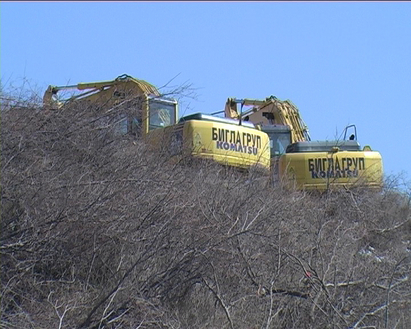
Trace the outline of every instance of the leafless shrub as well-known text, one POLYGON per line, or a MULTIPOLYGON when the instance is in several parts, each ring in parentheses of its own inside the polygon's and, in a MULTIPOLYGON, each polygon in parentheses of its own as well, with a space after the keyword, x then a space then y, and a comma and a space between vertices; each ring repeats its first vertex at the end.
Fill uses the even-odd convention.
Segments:
POLYGON ((1 326, 9 328, 55 327, 60 328, 404 328, 411 322, 410 249, 410 197, 388 188, 381 193, 358 189, 354 191, 337 190, 321 195, 298 191, 287 191, 268 185, 257 172, 244 173, 209 162, 197 161, 173 162, 168 158, 166 150, 153 153, 141 139, 116 134, 114 128, 119 112, 74 107, 48 113, 36 107, 12 107, 2 110, 2 149, 1 174, 2 196, 1 245, 1 326))

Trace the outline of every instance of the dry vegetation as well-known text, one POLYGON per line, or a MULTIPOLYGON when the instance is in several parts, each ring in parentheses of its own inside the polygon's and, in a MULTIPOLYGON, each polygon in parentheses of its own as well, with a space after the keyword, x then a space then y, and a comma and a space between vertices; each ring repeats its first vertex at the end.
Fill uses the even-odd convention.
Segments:
POLYGON ((1 142, 1 313, 0 328, 342 328, 408 328, 411 321, 411 245, 410 198, 389 188, 380 193, 372 193, 365 190, 330 192, 321 196, 271 187, 253 173, 246 175, 209 163, 170 163, 166 154, 150 152, 144 143, 132 137, 114 135, 111 127, 116 113, 84 109, 68 109, 58 112, 46 112, 34 108, 20 108, 12 105, 2 107, 1 142))

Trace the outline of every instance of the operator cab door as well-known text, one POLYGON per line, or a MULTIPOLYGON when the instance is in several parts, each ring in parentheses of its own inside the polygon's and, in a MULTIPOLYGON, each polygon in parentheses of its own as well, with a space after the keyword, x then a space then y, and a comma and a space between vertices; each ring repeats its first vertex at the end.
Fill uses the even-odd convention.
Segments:
POLYGON ((286 153, 287 146, 291 144, 291 134, 289 126, 279 125, 263 125, 260 129, 269 135, 270 143, 271 159, 278 157, 286 153))
POLYGON ((291 143, 291 132, 289 127, 284 125, 262 125, 261 130, 268 134, 270 142, 271 173, 272 183, 276 186, 279 182, 279 161, 280 157, 286 153, 287 148, 291 143))

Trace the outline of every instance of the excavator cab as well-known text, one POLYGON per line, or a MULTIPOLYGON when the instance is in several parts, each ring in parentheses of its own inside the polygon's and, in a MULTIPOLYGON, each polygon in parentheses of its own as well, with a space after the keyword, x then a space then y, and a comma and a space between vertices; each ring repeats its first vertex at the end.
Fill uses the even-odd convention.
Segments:
POLYGON ((286 153, 287 146, 291 144, 291 131, 289 127, 284 125, 262 125, 261 130, 265 132, 269 136, 270 144, 271 158, 277 157, 282 155, 286 153))
POLYGON ((119 120, 117 124, 117 133, 124 135, 128 134, 138 136, 142 135, 142 129, 146 134, 156 129, 168 127, 176 124, 178 113, 177 101, 170 98, 164 98, 149 96, 147 99, 147 120, 146 129, 143 128, 143 117, 137 110, 135 113, 131 112, 131 114, 123 114, 119 116, 119 120))

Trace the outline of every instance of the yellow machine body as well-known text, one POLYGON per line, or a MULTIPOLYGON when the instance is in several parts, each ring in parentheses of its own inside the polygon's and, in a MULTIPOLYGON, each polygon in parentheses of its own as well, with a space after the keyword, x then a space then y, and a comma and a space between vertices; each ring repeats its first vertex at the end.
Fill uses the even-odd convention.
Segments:
POLYGON ((299 189, 312 190, 323 190, 334 187, 365 187, 376 189, 381 189, 383 173, 382 159, 380 153, 375 151, 339 151, 335 152, 316 152, 286 153, 279 158, 279 174, 282 180, 282 183, 289 187, 295 187, 299 189))
POLYGON ((240 125, 238 121, 219 118, 204 114, 197 113, 181 118, 177 125, 165 128, 163 133, 159 130, 149 134, 155 140, 151 142, 166 148, 170 155, 175 156, 191 156, 196 158, 212 160, 223 165, 231 166, 246 169, 253 167, 257 167, 269 171, 270 167, 270 159, 269 138, 267 134, 255 128, 250 123, 246 126, 240 125))

